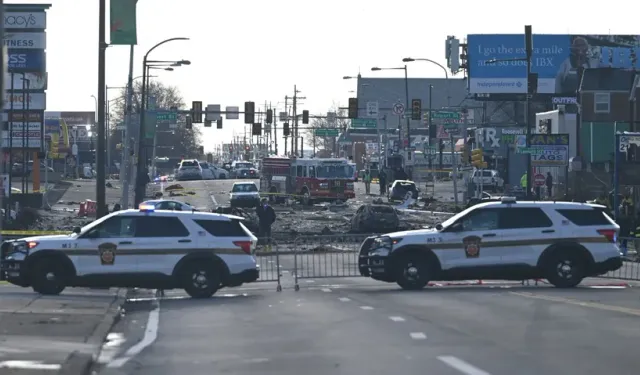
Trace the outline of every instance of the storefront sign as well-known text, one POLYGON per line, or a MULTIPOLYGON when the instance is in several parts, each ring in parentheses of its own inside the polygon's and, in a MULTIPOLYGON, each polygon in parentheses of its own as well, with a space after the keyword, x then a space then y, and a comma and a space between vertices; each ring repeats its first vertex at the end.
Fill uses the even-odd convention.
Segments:
POLYGON ((9 92, 12 88, 17 91, 23 89, 23 78, 29 79, 29 90, 39 91, 40 90, 47 90, 47 73, 24 73, 24 77, 22 73, 7 73, 5 76, 5 89, 9 92), (13 77, 13 87, 12 84, 12 75, 13 77))
POLYGON ((11 109, 13 103, 13 110, 31 109, 32 110, 44 110, 46 106, 46 98, 45 93, 25 93, 24 95, 21 93, 5 93, 5 100, 4 109, 7 110, 11 109))
POLYGON ((4 12, 4 18, 3 23, 5 29, 46 29, 46 12, 4 12))
POLYGON ((33 71, 40 72, 45 70, 45 54, 44 50, 8 50, 8 69, 10 70, 33 71))
POLYGON ((4 46, 10 49, 46 49, 46 34, 43 32, 5 32, 4 39, 4 46))

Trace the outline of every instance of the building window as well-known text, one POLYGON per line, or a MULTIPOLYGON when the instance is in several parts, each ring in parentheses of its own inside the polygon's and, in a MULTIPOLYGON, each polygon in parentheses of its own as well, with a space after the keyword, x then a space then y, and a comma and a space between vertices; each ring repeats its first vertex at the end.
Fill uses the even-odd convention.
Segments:
POLYGON ((610 111, 610 93, 595 93, 594 96, 594 112, 597 113, 609 113, 610 111))

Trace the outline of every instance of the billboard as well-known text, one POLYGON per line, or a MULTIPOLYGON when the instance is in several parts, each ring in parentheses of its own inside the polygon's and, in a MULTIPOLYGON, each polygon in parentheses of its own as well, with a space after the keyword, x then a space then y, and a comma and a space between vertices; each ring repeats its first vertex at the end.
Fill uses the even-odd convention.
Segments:
MULTIPOLYGON (((574 96, 578 86, 578 67, 593 68, 609 67, 629 69, 640 69, 640 62, 638 58, 640 51, 640 36, 634 35, 533 35, 532 73, 538 73, 538 94, 555 94, 561 96, 574 96)), ((469 92, 473 94, 523 94, 527 92, 525 49, 524 34, 504 34, 490 35, 476 34, 467 36, 469 75, 469 92)))

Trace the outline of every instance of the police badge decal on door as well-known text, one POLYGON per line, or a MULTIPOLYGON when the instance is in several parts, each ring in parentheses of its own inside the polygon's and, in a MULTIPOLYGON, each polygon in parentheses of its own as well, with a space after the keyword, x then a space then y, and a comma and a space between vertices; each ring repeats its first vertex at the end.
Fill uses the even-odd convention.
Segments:
POLYGON ((116 253, 117 245, 113 243, 103 243, 98 246, 98 252, 100 257, 101 265, 114 265, 116 257, 116 253))
POLYGON ((480 250, 481 238, 477 236, 464 237, 463 242, 465 250, 465 254, 467 258, 478 258, 480 254, 480 250))

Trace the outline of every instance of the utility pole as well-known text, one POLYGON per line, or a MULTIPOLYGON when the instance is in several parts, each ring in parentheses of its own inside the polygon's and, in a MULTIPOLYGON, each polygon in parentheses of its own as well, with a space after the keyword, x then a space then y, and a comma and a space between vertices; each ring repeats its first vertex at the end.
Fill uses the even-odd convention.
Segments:
POLYGON ((97 134, 98 132, 96 163, 97 165, 96 196, 96 217, 99 218, 107 214, 106 199, 105 157, 106 141, 106 125, 105 123, 106 115, 106 53, 107 45, 105 41, 106 37, 106 0, 99 0, 99 47, 98 70, 98 125, 97 134))
POLYGON ((277 138, 278 140, 277 131, 277 120, 275 112, 270 102, 270 107, 272 111, 273 115, 273 131, 272 136, 273 138, 275 155, 277 156, 278 154, 278 147, 277 138))
MULTIPOLYGON (((289 123, 288 108, 288 96, 285 96, 285 110, 284 112, 286 116, 285 118, 285 122, 289 123)), ((284 155, 287 156, 287 154, 288 140, 286 134, 284 137, 284 155)))
MULTIPOLYGON (((526 142, 527 148, 530 148, 531 129, 530 118, 530 98, 534 93, 531 87, 531 63, 533 46, 532 45, 532 25, 525 25, 525 39, 527 82, 527 92, 525 106, 526 142)), ((533 178, 531 158, 531 154, 527 154, 526 173, 526 197, 531 200, 532 184, 533 178)), ((537 77, 536 79, 536 87, 537 85, 537 77)))
POLYGON ((292 151, 296 156, 298 152, 298 129, 297 106, 297 87, 298 86, 294 85, 293 108, 293 118, 294 124, 293 128, 292 151))

